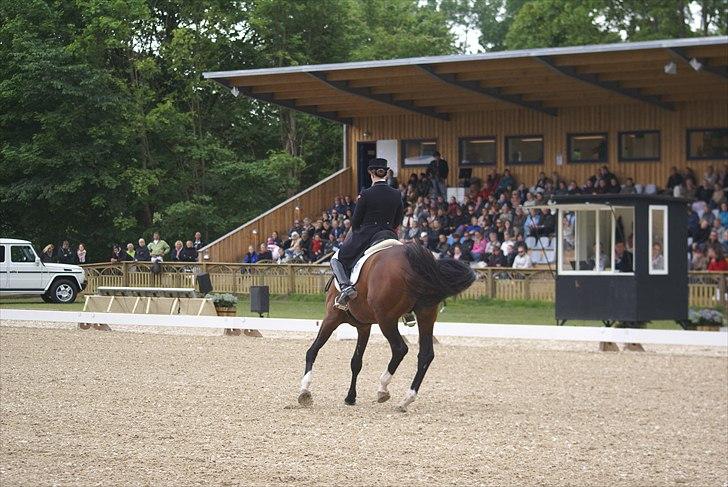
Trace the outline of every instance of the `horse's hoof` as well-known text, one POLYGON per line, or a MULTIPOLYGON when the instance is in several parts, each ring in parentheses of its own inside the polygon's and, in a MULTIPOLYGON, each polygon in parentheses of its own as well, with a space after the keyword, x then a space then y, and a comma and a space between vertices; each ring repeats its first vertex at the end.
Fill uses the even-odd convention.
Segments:
POLYGON ((355 405, 356 401, 356 398, 351 398, 347 396, 344 401, 347 405, 351 406, 355 405))
POLYGON ((379 403, 383 403, 389 400, 391 396, 389 392, 378 392, 378 396, 377 401, 379 403))
POLYGON ((304 407, 308 407, 312 405, 313 403, 312 395, 311 395, 310 391, 302 391, 299 396, 298 399, 298 403, 304 407))

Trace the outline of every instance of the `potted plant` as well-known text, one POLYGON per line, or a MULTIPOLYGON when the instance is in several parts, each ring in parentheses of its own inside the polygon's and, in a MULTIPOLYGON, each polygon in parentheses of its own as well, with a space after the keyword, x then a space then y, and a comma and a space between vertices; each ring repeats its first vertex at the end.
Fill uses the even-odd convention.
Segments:
MULTIPOLYGON (((212 293, 205 296, 213 302, 217 315, 222 316, 232 317, 236 316, 237 312, 236 306, 238 301, 237 297, 229 293, 221 294, 212 294, 212 293)), ((230 328, 226 328, 224 331, 224 335, 239 335, 242 330, 230 328)))
POLYGON ((720 311, 706 307, 705 309, 691 310, 689 312, 688 320, 692 326, 694 326, 697 331, 719 331, 724 322, 724 316, 720 311))

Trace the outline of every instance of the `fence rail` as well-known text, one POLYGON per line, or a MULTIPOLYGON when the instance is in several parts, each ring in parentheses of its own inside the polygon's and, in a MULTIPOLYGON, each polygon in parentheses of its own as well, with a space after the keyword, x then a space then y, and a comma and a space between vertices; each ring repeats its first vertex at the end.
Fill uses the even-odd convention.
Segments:
MULTIPOLYGON (((269 285, 271 294, 317 294, 323 292, 324 287, 331 275, 329 265, 297 264, 249 264, 206 262, 190 264, 174 263, 162 263, 162 274, 151 274, 151 263, 123 262, 84 265, 88 282, 85 293, 94 293, 99 286, 152 287, 195 287, 195 275, 203 272, 209 274, 215 292, 225 292, 237 294, 248 294, 251 286, 269 285)), ((554 276, 547 270, 476 269, 477 281, 460 296, 464 298, 478 298, 485 297, 506 300, 532 300, 554 302, 555 286, 554 276)), ((719 307, 728 313, 728 272, 689 272, 689 304, 696 307, 719 307)))

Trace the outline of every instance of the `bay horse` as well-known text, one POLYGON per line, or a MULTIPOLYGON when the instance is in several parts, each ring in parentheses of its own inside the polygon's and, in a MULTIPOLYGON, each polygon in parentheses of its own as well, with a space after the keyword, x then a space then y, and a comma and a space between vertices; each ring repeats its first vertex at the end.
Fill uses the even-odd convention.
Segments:
POLYGON ((318 353, 338 326, 343 323, 349 323, 357 328, 358 336, 356 347, 351 362, 352 377, 345 403, 353 406, 356 401, 356 381, 362 366, 362 360, 370 335, 371 325, 377 322, 391 349, 391 360, 380 378, 377 401, 382 403, 390 399, 388 386, 400 363, 408 352, 408 347, 398 329, 398 320, 405 314, 413 310, 417 318, 419 337, 419 348, 417 372, 407 393, 397 409, 403 412, 414 401, 427 370, 434 358, 433 341, 433 329, 438 313, 439 304, 446 298, 458 294, 468 288, 475 281, 475 274, 466 263, 452 259, 436 260, 427 248, 417 243, 391 246, 376 253, 365 262, 356 285, 358 296, 349 302, 349 311, 340 310, 333 305, 337 292, 335 286, 331 286, 326 297, 326 313, 316 338, 306 353, 306 362, 298 402, 303 406, 310 406, 313 402, 311 393, 312 369, 318 353))

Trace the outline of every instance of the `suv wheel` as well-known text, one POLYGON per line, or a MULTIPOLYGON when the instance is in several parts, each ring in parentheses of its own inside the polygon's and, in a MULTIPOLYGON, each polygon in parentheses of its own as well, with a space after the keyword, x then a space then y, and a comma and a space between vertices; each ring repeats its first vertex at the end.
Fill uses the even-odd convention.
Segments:
POLYGON ((49 290, 49 294, 54 303, 72 303, 75 301, 77 294, 77 289, 73 282, 67 279, 59 279, 52 284, 49 290))

